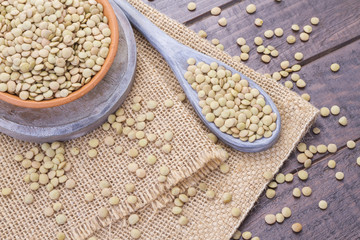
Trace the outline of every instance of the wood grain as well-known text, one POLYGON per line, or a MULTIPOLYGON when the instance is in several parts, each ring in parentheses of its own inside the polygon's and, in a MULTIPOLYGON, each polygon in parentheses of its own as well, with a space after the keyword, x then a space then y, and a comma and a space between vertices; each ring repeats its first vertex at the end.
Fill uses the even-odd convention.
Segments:
MULTIPOLYGON (((337 154, 333 156, 329 155, 321 161, 317 163, 308 170, 309 178, 306 182, 300 180, 295 175, 293 183, 286 183, 280 184, 276 190, 276 197, 272 199, 267 199, 263 194, 258 203, 254 208, 240 227, 240 231, 250 231, 261 239, 270 239, 274 240, 281 239, 360 239, 360 192, 358 187, 360 183, 360 167, 356 163, 356 157, 360 155, 360 148, 354 150, 343 149, 337 154), (265 223, 264 218, 266 214, 276 214, 285 206, 289 207, 292 211, 292 216, 286 220, 281 224, 276 223, 271 226, 265 223), (312 195, 308 197, 301 196, 298 200, 292 196, 292 190, 296 187, 302 188, 309 185, 312 189, 312 195), (296 234, 292 232, 291 225, 296 222, 302 223, 303 228, 302 232, 296 234), (328 204, 327 210, 321 210, 318 206, 319 200, 326 200, 328 204), (337 163, 336 169, 329 169, 326 162, 333 158, 337 163), (339 181, 335 179, 335 172, 342 171, 345 176, 343 181, 339 181)), ((356 144, 360 144, 359 140, 356 144)))
POLYGON ((240 48, 236 44, 236 39, 240 37, 244 37, 251 49, 250 54, 250 59, 245 63, 249 66, 263 73, 269 72, 280 71, 280 62, 284 60, 288 60, 294 65, 296 62, 293 56, 295 52, 299 51, 303 53, 305 63, 315 56, 319 57, 340 46, 344 43, 359 38, 360 32, 360 28, 355 26, 360 26, 360 3, 356 0, 348 0, 340 1, 336 0, 318 1, 309 0, 295 1, 282 1, 280 4, 273 1, 254 0, 250 3, 255 3, 257 7, 257 12, 251 15, 246 13, 245 9, 250 1, 239 2, 231 7, 224 10, 219 17, 210 16, 189 26, 197 32, 201 29, 206 30, 209 41, 213 38, 218 38, 225 47, 225 51, 234 56, 240 54, 240 48), (260 59, 261 55, 257 53, 253 40, 257 36, 261 36, 264 40, 264 45, 273 45, 280 53, 279 57, 273 59, 269 64, 265 65, 260 59), (310 17, 317 16, 320 20, 319 26, 313 26, 313 31, 310 36, 310 40, 305 43, 299 40, 299 33, 295 33, 290 29, 291 25, 296 23, 301 27, 310 23, 310 17), (273 30, 277 27, 281 27, 284 31, 284 36, 280 38, 265 39, 263 32, 269 29, 273 30), (297 42, 290 46, 286 41, 286 36, 292 34, 297 37, 297 42), (221 17, 225 17, 228 23, 226 27, 220 27, 216 21, 221 17), (263 27, 256 27, 253 21, 257 18, 261 18, 264 22, 263 27))
POLYGON ((156 1, 144 1, 149 5, 164 13, 168 16, 175 19, 180 22, 183 23, 198 21, 206 17, 211 15, 210 10, 214 7, 229 7, 239 2, 239 0, 215 0, 217 1, 200 0, 194 1, 197 6, 196 10, 190 12, 187 8, 188 3, 192 1, 188 0, 174 1, 168 0, 164 1, 160 1, 154 0, 156 1))
MULTIPOLYGON (((358 117, 360 113, 360 83, 357 79, 356 73, 360 72, 360 40, 357 41, 329 54, 325 57, 317 60, 305 66, 299 73, 307 83, 305 90, 294 89, 301 94, 305 92, 309 93, 312 98, 311 102, 318 108, 325 107, 329 108, 334 105, 340 106, 341 111, 338 116, 319 117, 314 126, 321 129, 321 133, 317 135, 310 131, 305 137, 304 142, 308 145, 314 145, 335 143, 339 148, 345 146, 348 140, 354 140, 360 138, 360 118, 358 117), (335 62, 339 63, 341 67, 340 71, 336 73, 331 72, 330 65, 335 62), (348 126, 344 127, 339 124, 338 119, 342 116, 346 116, 348 120, 348 126)), ((281 171, 289 172, 302 166, 296 161, 297 150, 285 164, 281 171)), ((312 160, 316 160, 323 157, 325 154, 316 154, 312 160)))

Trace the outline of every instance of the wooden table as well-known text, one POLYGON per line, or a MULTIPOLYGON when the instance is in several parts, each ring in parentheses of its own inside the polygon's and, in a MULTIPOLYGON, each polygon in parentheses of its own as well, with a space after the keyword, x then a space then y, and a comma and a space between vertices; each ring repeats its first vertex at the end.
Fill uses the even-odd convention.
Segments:
MULTIPOLYGON (((196 31, 205 30, 209 41, 216 37, 225 47, 225 51, 233 56, 240 55, 240 49, 236 42, 237 38, 244 37, 251 49, 247 65, 262 73, 270 73, 280 70, 280 61, 288 60, 295 65, 294 52, 304 53, 304 59, 298 63, 303 67, 299 74, 308 84, 303 90, 293 87, 298 94, 307 93, 311 95, 311 103, 319 108, 337 105, 341 107, 340 116, 319 117, 315 125, 322 130, 318 136, 310 132, 303 138, 308 145, 314 145, 334 143, 338 146, 337 154, 316 154, 313 158, 313 165, 308 171, 309 179, 304 182, 298 179, 297 172, 305 167, 295 159, 300 152, 294 152, 285 163, 281 170, 282 173, 294 173, 294 182, 279 184, 276 190, 276 198, 269 199, 263 194, 249 215, 239 228, 240 231, 250 231, 261 239, 360 239, 360 167, 355 163, 360 154, 360 0, 285 0, 278 2, 270 0, 195 0, 198 9, 190 13, 187 9, 188 0, 156 0, 152 1, 144 0, 152 6, 196 31), (284 36, 280 38, 275 37, 265 40, 263 44, 275 46, 280 55, 268 64, 262 63, 252 40, 257 36, 263 37, 264 30, 273 29, 278 27, 284 28, 284 36), (320 19, 320 25, 314 26, 308 42, 301 42, 297 33, 291 31, 291 24, 297 24, 301 27, 310 23, 310 18, 315 16, 320 19), (286 205, 292 209, 292 216, 281 224, 267 225, 264 221, 264 216, 269 213, 276 214, 286 205), (291 195, 294 187, 310 186, 313 191, 312 196, 296 199, 291 195), (301 233, 294 234, 291 229, 291 225, 296 222, 302 223, 303 229, 301 233), (245 8, 250 3, 256 4, 257 12, 251 15, 246 13, 245 8), (210 9, 217 6, 222 7, 221 16, 211 16, 210 9), (298 39, 294 45, 286 44, 286 37, 292 33, 298 39), (336 61, 342 67, 338 73, 330 72, 330 65, 336 61), (320 210, 317 203, 324 198, 328 203, 328 210, 320 210), (341 115, 348 118, 348 126, 343 127, 337 122, 341 115), (358 145, 353 151, 346 147, 347 140, 354 140, 358 145), (228 23, 227 27, 221 27, 216 23, 220 17, 225 17, 228 23), (338 171, 344 172, 345 176, 344 181, 337 181, 334 174, 338 171), (329 169, 326 164, 331 158, 337 162, 336 169, 329 169), (256 27, 253 21, 260 17, 264 22, 263 27, 256 27)), ((280 80, 282 84, 291 78, 280 80)))

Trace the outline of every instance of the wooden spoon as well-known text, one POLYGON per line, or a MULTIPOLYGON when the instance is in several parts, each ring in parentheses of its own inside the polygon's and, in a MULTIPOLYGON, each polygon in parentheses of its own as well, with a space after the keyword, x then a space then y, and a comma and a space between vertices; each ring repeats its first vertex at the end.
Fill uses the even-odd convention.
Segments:
POLYGON ((109 0, 115 2, 122 9, 129 20, 137 30, 139 30, 143 35, 164 58, 167 62, 173 71, 185 93, 189 101, 204 124, 225 144, 237 150, 245 152, 257 152, 265 150, 271 147, 277 140, 280 134, 281 124, 280 115, 274 103, 264 90, 259 87, 256 83, 241 73, 222 62, 197 51, 180 43, 166 34, 156 26, 148 19, 144 16, 125 0, 109 0), (202 110, 198 103, 199 99, 196 92, 187 81, 184 76, 188 66, 187 61, 190 57, 195 58, 197 62, 203 61, 209 64, 215 62, 229 70, 234 74, 236 73, 240 74, 241 78, 248 80, 250 88, 256 88, 264 96, 266 103, 271 106, 273 112, 277 114, 277 127, 270 138, 262 138, 251 143, 249 142, 245 142, 228 134, 221 132, 219 128, 213 123, 207 121, 202 113, 202 110))

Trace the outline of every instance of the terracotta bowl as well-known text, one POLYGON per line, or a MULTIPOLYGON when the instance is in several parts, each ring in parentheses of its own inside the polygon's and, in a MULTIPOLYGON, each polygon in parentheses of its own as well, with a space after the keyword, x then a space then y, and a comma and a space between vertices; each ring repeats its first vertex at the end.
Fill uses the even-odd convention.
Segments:
POLYGON ((110 4, 107 0, 95 0, 102 4, 104 9, 104 15, 108 18, 108 22, 111 33, 111 43, 109 47, 109 52, 107 57, 104 62, 104 63, 99 72, 94 75, 90 81, 79 89, 73 92, 64 98, 56 98, 48 100, 39 101, 39 102, 31 100, 22 100, 16 95, 0 92, 0 99, 9 103, 20 107, 29 108, 49 108, 58 106, 66 104, 75 100, 81 97, 87 93, 95 87, 103 78, 106 74, 110 68, 114 60, 115 56, 117 52, 119 37, 119 32, 117 20, 116 16, 110 4))

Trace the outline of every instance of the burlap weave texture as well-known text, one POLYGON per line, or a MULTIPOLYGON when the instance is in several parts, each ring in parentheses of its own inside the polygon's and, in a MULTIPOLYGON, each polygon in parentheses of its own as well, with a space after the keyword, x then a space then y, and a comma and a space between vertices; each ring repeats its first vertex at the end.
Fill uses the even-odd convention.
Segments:
MULTIPOLYGON (((306 131, 318 112, 312 105, 301 99, 298 95, 272 80, 267 78, 242 64, 233 61, 229 55, 219 50, 187 28, 146 5, 139 0, 130 0, 134 6, 168 34, 186 45, 218 59, 233 67, 253 79, 272 97, 281 115, 282 123, 281 135, 277 144, 265 152, 249 154, 237 152, 223 146, 231 157, 227 161, 231 168, 231 172, 225 175, 216 170, 211 172, 224 158, 215 145, 206 138, 208 130, 202 125, 189 103, 176 101, 176 95, 182 91, 170 69, 163 59, 139 33, 135 33, 138 50, 138 63, 135 84, 124 106, 128 116, 136 117, 131 111, 131 98, 137 95, 145 100, 156 100, 160 103, 155 113, 155 120, 147 125, 146 131, 156 134, 160 137, 167 130, 174 130, 173 150, 171 154, 164 154, 152 144, 140 151, 140 156, 134 160, 126 156, 126 152, 137 144, 125 137, 99 129, 81 138, 66 143, 67 148, 77 146, 81 148, 81 155, 74 157, 67 153, 67 158, 74 166, 69 176, 77 181, 76 190, 67 190, 60 186, 62 193, 60 200, 65 207, 61 212, 68 216, 68 224, 59 227, 53 218, 46 218, 42 213, 43 207, 53 204, 44 188, 35 193, 35 203, 31 205, 24 205, 23 200, 24 195, 30 192, 29 186, 22 181, 25 171, 13 158, 13 154, 30 149, 34 144, 24 143, 3 135, 0 136, 0 186, 11 186, 15 192, 8 198, 0 197, 0 239, 53 239, 57 231, 64 231, 70 239, 85 239, 96 232, 99 239, 130 239, 128 233, 131 229, 126 222, 126 215, 140 208, 141 221, 135 226, 143 232, 141 239, 228 239, 255 202, 265 186, 267 182, 261 175, 266 171, 276 172, 306 131), (182 186, 197 185, 200 180, 216 191, 218 196, 227 191, 233 192, 233 201, 227 205, 222 204, 220 198, 210 201, 206 199, 203 192, 199 192, 184 208, 183 213, 190 221, 188 226, 182 227, 177 223, 178 217, 171 214, 171 204, 167 204, 170 198, 167 190, 176 183, 182 186), (94 137, 101 139, 110 134, 114 136, 116 144, 124 147, 125 153, 117 155, 112 148, 102 145, 98 148, 99 155, 95 160, 87 158, 88 140, 94 137), (120 207, 109 207, 107 199, 100 196, 98 184, 103 178, 111 182, 113 194, 121 198, 120 207), (136 195, 142 200, 135 208, 125 203, 126 194, 123 185, 133 181, 137 186, 136 195), (147 171, 146 180, 139 180, 133 174, 129 174, 126 168, 128 164, 135 161, 147 171), (161 187, 157 182, 158 168, 164 164, 170 166, 172 172, 166 185, 161 187), (104 220, 97 218, 97 209, 106 205, 110 210, 110 217, 104 220), (146 166, 145 159, 148 154, 156 154, 159 159, 156 166, 146 166), (238 220, 230 216, 230 209, 235 206, 240 207, 243 212, 238 220), (90 204, 85 203, 83 195, 89 192, 95 193, 96 199, 90 204), (167 99, 175 100, 175 106, 167 110, 162 103, 167 99)), ((143 103, 143 113, 147 109, 143 103)))

